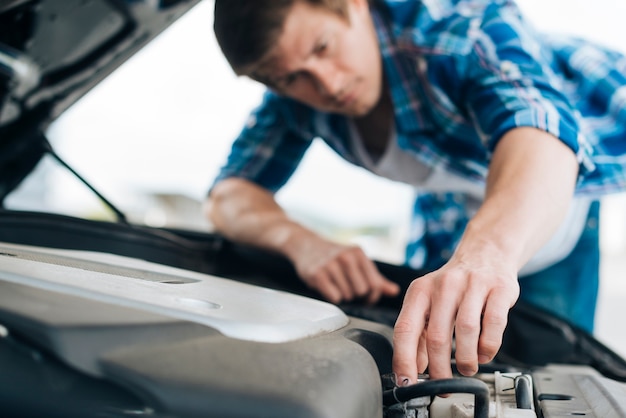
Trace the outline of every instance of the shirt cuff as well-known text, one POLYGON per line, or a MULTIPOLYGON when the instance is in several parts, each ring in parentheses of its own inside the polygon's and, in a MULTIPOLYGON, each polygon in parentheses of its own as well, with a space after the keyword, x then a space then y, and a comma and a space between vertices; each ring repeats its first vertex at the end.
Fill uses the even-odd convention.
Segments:
POLYGON ((520 127, 532 127, 546 132, 551 134, 560 140, 572 150, 575 154, 579 164, 578 183, 587 175, 595 170, 595 165, 591 157, 593 153, 593 149, 587 138, 580 132, 577 126, 561 117, 556 117, 545 111, 538 109, 526 109, 517 112, 509 116, 500 124, 499 129, 495 131, 489 144, 489 148, 492 153, 499 141, 505 133, 512 129, 520 127))

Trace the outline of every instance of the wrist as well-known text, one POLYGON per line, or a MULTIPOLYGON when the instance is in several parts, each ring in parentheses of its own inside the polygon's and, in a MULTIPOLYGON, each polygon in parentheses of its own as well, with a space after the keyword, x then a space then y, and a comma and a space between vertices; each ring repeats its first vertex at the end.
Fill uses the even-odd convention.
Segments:
POLYGON ((515 232, 504 227, 499 227, 496 225, 483 225, 478 218, 469 222, 461 239, 452 257, 464 263, 476 265, 481 264, 491 265, 495 262, 500 265, 511 266, 518 271, 526 261, 527 257, 523 243, 525 241, 519 237, 515 232), (500 231, 508 231, 504 233, 500 231))
POLYGON ((303 251, 303 246, 312 239, 316 237, 314 233, 303 226, 291 220, 283 220, 268 228, 266 232, 270 248, 293 261, 297 258, 297 254, 303 251))

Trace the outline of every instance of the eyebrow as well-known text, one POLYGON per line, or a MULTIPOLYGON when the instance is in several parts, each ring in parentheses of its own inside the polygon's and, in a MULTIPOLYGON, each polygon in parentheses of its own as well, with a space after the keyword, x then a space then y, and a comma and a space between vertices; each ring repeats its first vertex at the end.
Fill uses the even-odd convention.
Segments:
MULTIPOLYGON (((273 77, 269 74, 275 73, 276 66, 272 62, 276 60, 276 56, 272 56, 271 50, 266 57, 260 61, 256 69, 250 73, 250 76, 261 83, 271 87, 277 87, 285 79, 292 75, 296 74, 302 70, 291 71, 283 74, 277 77, 273 77)), ((320 44, 328 43, 326 30, 321 33, 317 33, 306 57, 306 59, 315 54, 320 44)))
MULTIPOLYGON (((326 36, 319 34, 315 39, 312 45, 309 49, 309 53, 306 55, 306 59, 313 55, 315 55, 320 45, 327 43, 326 36)), ((291 71, 284 74, 274 79, 276 84, 282 80, 287 78, 292 75, 298 74, 302 70, 294 70, 296 71, 291 71)))

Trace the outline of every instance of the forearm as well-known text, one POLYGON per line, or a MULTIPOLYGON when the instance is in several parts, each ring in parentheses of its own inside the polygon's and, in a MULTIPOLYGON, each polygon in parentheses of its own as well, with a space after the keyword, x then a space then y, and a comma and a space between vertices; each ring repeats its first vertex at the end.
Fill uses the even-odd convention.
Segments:
POLYGON ((507 133, 496 147, 489 170, 485 200, 469 224, 451 260, 440 269, 413 281, 406 293, 404 303, 395 325, 393 369, 401 382, 415 382, 418 373, 428 369, 432 378, 451 377, 450 354, 452 347, 451 335, 455 334, 456 348, 455 355, 457 367, 462 374, 471 375, 478 371, 478 364, 490 362, 500 348, 509 310, 519 298, 518 271, 526 262, 550 237, 562 221, 574 191, 578 165, 574 154, 556 138, 533 128, 518 128, 507 133))
POLYGON ((227 179, 216 185, 205 205, 205 213, 218 231, 228 238, 241 242, 265 248, 289 256, 295 244, 304 238, 316 236, 313 232, 291 220, 277 203, 270 192, 244 179, 232 178, 227 179))
POLYGON ((575 155, 568 147, 549 134, 532 128, 518 128, 506 134, 499 143, 494 153, 487 182, 486 195, 483 205, 469 224, 457 251, 457 256, 476 257, 482 254, 497 255, 521 268, 536 251, 549 239, 565 216, 574 190, 578 167, 575 155))
POLYGON ((268 249, 282 254, 291 260, 302 280, 328 300, 334 303, 359 297, 366 298, 369 303, 376 303, 381 296, 396 296, 400 287, 386 279, 379 273, 374 264, 359 247, 335 243, 292 221, 275 201, 272 194, 248 181, 241 179, 227 179, 214 186, 205 208, 206 215, 220 232, 229 238, 268 249))

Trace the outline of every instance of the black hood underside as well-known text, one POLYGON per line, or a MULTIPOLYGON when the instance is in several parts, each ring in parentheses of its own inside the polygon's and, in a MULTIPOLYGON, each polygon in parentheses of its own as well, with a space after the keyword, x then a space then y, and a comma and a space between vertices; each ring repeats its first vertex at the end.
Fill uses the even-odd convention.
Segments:
POLYGON ((44 134, 48 125, 87 92, 197 3, 200 0, 0 0, 0 201, 33 169, 48 148, 44 134))

